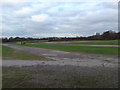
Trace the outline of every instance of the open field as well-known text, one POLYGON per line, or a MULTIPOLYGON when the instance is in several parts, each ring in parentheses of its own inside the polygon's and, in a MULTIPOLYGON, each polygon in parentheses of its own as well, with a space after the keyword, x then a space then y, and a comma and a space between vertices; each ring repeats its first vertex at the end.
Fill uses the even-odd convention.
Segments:
MULTIPOLYGON (((52 43, 65 44, 82 44, 95 45, 120 45, 120 42, 119 44, 120 40, 83 40, 73 41, 75 40, 71 41, 54 41, 48 42, 48 40, 28 40, 30 41, 25 41, 23 42, 30 43, 52 43)), ((14 43, 12 44, 16 43, 20 43, 22 41, 16 41, 12 42, 5 42, 8 43, 12 43, 10 44, 14 43)))
POLYGON ((10 60, 9 61, 7 60, 6 62, 6 59, 3 63, 3 65, 5 61, 5 65, 11 66, 12 65, 21 65, 19 66, 23 65, 21 66, 28 65, 37 65, 37 64, 41 65, 45 64, 44 65, 48 64, 46 65, 68 65, 83 66, 97 66, 95 65, 99 66, 103 66, 104 63, 107 63, 107 67, 113 67, 117 65, 118 61, 118 55, 109 55, 97 54, 81 53, 67 52, 54 50, 48 49, 37 48, 24 46, 19 45, 19 46, 17 45, 5 44, 3 45, 17 50, 20 50, 27 53, 34 54, 34 55, 46 57, 48 59, 50 59, 50 61, 31 61, 33 60, 29 61, 29 60, 25 62, 24 60, 24 62, 19 59, 17 60, 12 60, 14 61, 10 60))
POLYGON ((64 51, 73 52, 85 53, 89 53, 104 54, 118 54, 118 48, 120 48, 120 47, 98 47, 84 46, 74 46, 66 45, 58 44, 60 45, 56 44, 24 44, 24 46, 28 46, 33 47, 42 48, 51 49, 64 51))
POLYGON ((43 60, 46 58, 42 56, 33 55, 33 54, 26 53, 22 51, 16 50, 12 48, 4 46, 1 46, 2 50, 2 59, 5 60, 17 60, 15 59, 19 60, 17 59, 24 60, 34 60, 32 59, 37 60, 43 60))
POLYGON ((91 45, 120 45, 119 41, 117 40, 100 40, 102 41, 98 40, 99 41, 94 40, 96 41, 77 41, 66 43, 62 43, 65 44, 83 44, 86 45, 84 44, 91 45))
POLYGON ((77 46, 62 45, 54 44, 48 44, 42 43, 40 44, 27 44, 21 45, 7 44, 3 44, 3 50, 4 54, 3 55, 9 60, 3 60, 3 73, 3 88, 118 88, 118 60, 117 53, 115 54, 118 48, 116 47, 97 47, 77 46), (35 59, 37 56, 44 57, 48 59, 49 60, 45 60, 41 59, 39 61, 35 59), (104 53, 103 55, 103 51, 105 52, 105 50, 111 51, 112 53, 104 53), (87 51, 87 49, 91 50, 90 52, 84 52, 86 47, 86 51, 87 51), (101 49, 102 53, 102 54, 97 54, 96 52, 99 52, 101 49), (98 51, 93 52, 91 48, 98 51), (27 61, 22 59, 27 58, 27 61), (84 50, 82 52, 82 54, 80 50, 84 50), (78 51, 80 53, 75 53, 78 51), (23 56, 23 53, 27 53, 25 54, 23 56), (56 51, 59 50, 61 51, 56 51), (67 51, 69 52, 64 52, 67 51), (30 55, 25 55, 28 54, 30 55), (20 58, 23 57, 25 58, 20 58), (15 58, 16 60, 13 59, 15 58))
POLYGON ((81 44, 94 45, 120 45, 119 41, 120 42, 119 40, 83 40, 73 41, 75 40, 71 41, 54 41, 48 42, 48 40, 36 40, 34 41, 24 41, 26 42, 30 43, 29 42, 37 43, 41 42, 45 43, 45 42, 49 43, 53 43, 64 44, 81 44))
POLYGON ((95 68, 84 67, 68 66, 57 66, 59 65, 51 66, 48 65, 44 66, 38 66, 20 67, 4 67, 3 70, 3 88, 69 88, 67 87, 72 88, 117 88, 118 83, 117 78, 118 80, 118 76, 117 69, 107 68, 99 68, 101 67, 95 68))
POLYGON ((119 71, 120 65, 119 67, 120 61, 119 62, 120 54, 120 35, 119 24, 120 18, 119 20, 120 12, 119 14, 120 7, 120 3, 118 3, 118 0, 106 0, 108 1, 102 0, 6 0, 0 1, 2 7, 0 11, 2 11, 0 15, 2 16, 1 20, 0 51, 0 77, 2 77, 2 84, 0 83, 0 89, 2 85, 2 89, 2 90, 11 88, 9 89, 25 88, 25 90, 31 88, 35 89, 50 88, 50 89, 55 88, 71 88, 76 89, 92 88, 98 89, 96 88, 104 89, 108 88, 113 89, 119 89, 120 85, 119 78, 119 71))

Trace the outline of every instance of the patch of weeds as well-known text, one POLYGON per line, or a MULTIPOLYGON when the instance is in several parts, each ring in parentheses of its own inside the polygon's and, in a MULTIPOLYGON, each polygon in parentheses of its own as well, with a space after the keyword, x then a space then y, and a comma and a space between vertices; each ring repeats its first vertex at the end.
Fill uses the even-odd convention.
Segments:
POLYGON ((41 73, 48 74, 55 72, 56 71, 50 70, 42 70, 37 72, 41 73))
POLYGON ((25 70, 9 67, 11 68, 6 68, 4 67, 2 71, 3 75, 2 78, 2 82, 3 86, 1 87, 6 88, 37 88, 35 87, 40 88, 47 88, 47 86, 43 85, 37 85, 31 82, 28 81, 34 78, 33 76, 37 74, 49 74, 54 72, 55 71, 47 70, 34 70, 36 71, 30 70, 25 70))
POLYGON ((2 84, 3 86, 1 87, 6 88, 16 88, 29 87, 31 85, 33 84, 31 84, 26 81, 32 79, 31 75, 35 72, 24 70, 22 70, 14 68, 3 68, 2 73, 3 74, 2 77, 2 84))
POLYGON ((28 70, 33 72, 33 74, 48 74, 56 72, 57 71, 51 70, 36 70, 32 71, 34 70, 28 70))
MULTIPOLYGON (((83 76, 71 75, 68 79, 68 80, 74 88, 78 88, 82 87, 85 88, 89 88, 100 87, 102 86, 98 84, 102 82, 101 81, 107 80, 110 79, 110 78, 102 76, 83 76)), ((104 83, 104 82, 103 81, 103 83, 104 83)))

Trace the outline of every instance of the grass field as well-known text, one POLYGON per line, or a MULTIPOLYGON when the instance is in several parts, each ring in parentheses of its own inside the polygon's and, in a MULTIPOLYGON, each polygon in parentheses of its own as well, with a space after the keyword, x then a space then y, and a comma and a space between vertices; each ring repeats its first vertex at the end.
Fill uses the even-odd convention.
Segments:
POLYGON ((116 40, 108 40, 110 41, 106 40, 102 41, 104 40, 100 41, 91 41, 81 42, 77 42, 65 43, 62 44, 81 44, 94 45, 120 45, 120 43, 117 43, 120 41, 116 40))
POLYGON ((28 46, 33 47, 42 48, 51 49, 64 51, 73 52, 77 52, 82 53, 80 52, 84 53, 88 53, 103 54, 118 54, 118 47, 97 47, 83 46, 76 46, 62 45, 58 44, 60 45, 56 44, 24 44, 24 46, 28 46))
POLYGON ((42 60, 46 58, 44 57, 35 55, 23 52, 23 51, 16 50, 5 46, 1 46, 0 49, 2 49, 2 59, 4 60, 8 60, 12 59, 13 60, 17 59, 18 61, 18 59, 21 60, 42 60))

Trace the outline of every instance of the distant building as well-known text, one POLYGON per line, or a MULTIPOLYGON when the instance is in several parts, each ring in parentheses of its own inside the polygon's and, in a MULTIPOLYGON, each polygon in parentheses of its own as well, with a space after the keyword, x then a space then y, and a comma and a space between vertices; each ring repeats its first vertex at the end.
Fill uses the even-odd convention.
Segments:
POLYGON ((100 36, 100 33, 96 33, 96 36, 100 36))

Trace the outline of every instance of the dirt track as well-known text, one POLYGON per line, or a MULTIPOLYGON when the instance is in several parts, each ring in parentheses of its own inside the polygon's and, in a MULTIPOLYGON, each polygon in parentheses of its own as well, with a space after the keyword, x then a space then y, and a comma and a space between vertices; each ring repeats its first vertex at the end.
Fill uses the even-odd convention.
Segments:
POLYGON ((65 44, 63 45, 67 45, 78 46, 89 46, 102 47, 120 47, 120 45, 91 45, 81 44, 83 45, 79 44, 65 44))
MULTIPOLYGON (((92 54, 86 54, 80 53, 66 52, 62 51, 50 50, 46 49, 36 48, 21 46, 12 45, 8 44, 4 44, 5 46, 12 47, 12 48, 24 51, 30 53, 40 56, 44 56, 48 58, 49 59, 51 60, 49 61, 30 61, 30 63, 37 63, 34 65, 38 64, 43 65, 44 62, 44 65, 67 65, 82 66, 86 66, 90 67, 95 66, 112 67, 117 67, 118 63, 118 59, 117 55, 108 55, 92 54)), ((17 64, 17 62, 13 61, 14 63, 12 63, 12 60, 11 63, 7 63, 8 62, 10 62, 9 60, 7 61, 7 60, 3 62, 3 66, 4 64, 5 63, 9 64, 10 65, 14 65, 15 62, 16 66, 17 64)), ((23 61, 18 61, 20 65, 21 62, 21 65, 23 61)), ((27 64, 27 61, 23 62, 25 63, 26 62, 27 64)))
MULTIPOLYGON (((88 54, 76 53, 60 51, 52 50, 37 48, 28 47, 22 46, 17 46, 8 44, 4 44, 4 46, 12 47, 12 48, 16 49, 30 53, 37 55, 44 56, 50 59, 51 61, 23 60, 3 60, 3 67, 8 69, 11 68, 21 70, 33 71, 37 71, 37 74, 34 74, 34 72, 31 76, 32 79, 25 81, 29 84, 30 83, 31 85, 29 86, 28 87, 36 87, 58 88, 101 88, 118 88, 118 59, 117 55, 108 55, 92 54, 88 54)), ((19 88, 23 87, 27 87, 27 86, 23 85, 24 86, 18 86, 19 88)))

